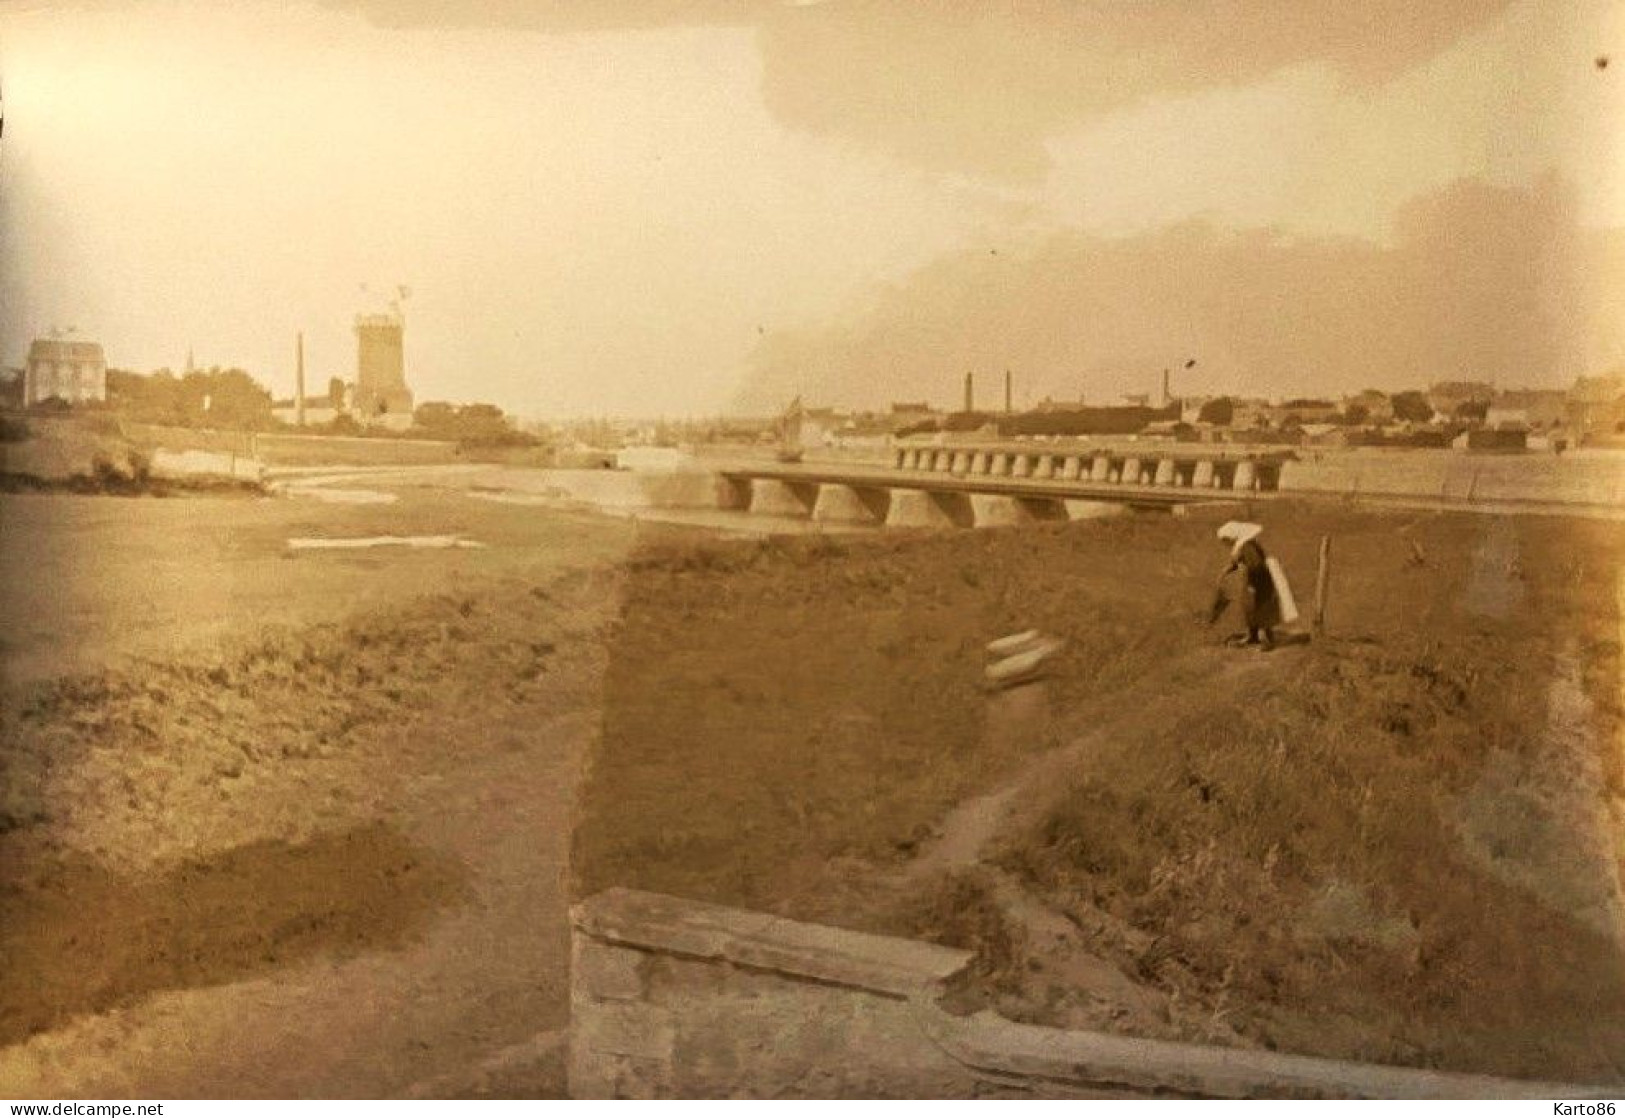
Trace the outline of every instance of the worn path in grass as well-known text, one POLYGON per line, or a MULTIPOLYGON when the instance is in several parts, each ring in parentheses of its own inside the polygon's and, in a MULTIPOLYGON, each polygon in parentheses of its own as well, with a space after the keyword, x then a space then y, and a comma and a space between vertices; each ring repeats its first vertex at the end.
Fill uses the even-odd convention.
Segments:
MULTIPOLYGON (((1169 671, 1123 690, 1115 714, 1069 745, 1032 757, 1014 777, 989 793, 966 800, 947 814, 917 857, 900 868, 898 880, 911 883, 935 873, 979 864, 990 841, 1020 816, 1034 816, 1049 807, 1070 778, 1109 740, 1139 740, 1166 733, 1211 701, 1203 690, 1169 688, 1169 680, 1182 673, 1169 671)), ((1202 649, 1186 657, 1181 666, 1188 672, 1200 672, 1212 687, 1231 688, 1267 685, 1269 675, 1287 672, 1296 650, 1289 644, 1269 654, 1237 649, 1202 649)), ((1048 714, 1046 684, 1041 680, 988 697, 987 733, 1042 739, 1048 714)))

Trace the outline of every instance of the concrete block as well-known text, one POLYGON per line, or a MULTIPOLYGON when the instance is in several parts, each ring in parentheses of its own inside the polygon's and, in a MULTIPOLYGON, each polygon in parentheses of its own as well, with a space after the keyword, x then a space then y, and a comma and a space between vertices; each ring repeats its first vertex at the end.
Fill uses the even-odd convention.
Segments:
POLYGON ((935 990, 968 967, 972 953, 913 940, 882 936, 786 919, 777 921, 758 934, 742 938, 729 947, 729 959, 745 966, 773 970, 827 983, 901 997, 935 990))
POLYGON ((1214 463, 1209 458, 1196 461, 1192 470, 1192 486, 1200 488, 1212 488, 1214 480, 1214 463))
POLYGON ((1172 486, 1177 484, 1176 465, 1172 458, 1163 458, 1157 460, 1152 484, 1159 486, 1172 486))
POLYGON ((616 1100, 633 1100, 665 1098, 671 1095, 674 1078, 670 1064, 609 1053, 599 1053, 583 1047, 578 1049, 572 1042, 568 1072, 568 1092, 571 1099, 616 1100))
POLYGON ((809 515, 817 494, 817 486, 795 484, 769 478, 756 478, 751 481, 750 511, 755 514, 788 517, 803 517, 809 515))
POLYGON ((928 491, 896 488, 891 491, 890 505, 885 524, 891 527, 931 528, 947 528, 956 526, 950 512, 928 491))
POLYGON ((646 985, 640 969, 646 954, 637 950, 603 943, 584 936, 574 938, 572 954, 572 981, 574 990, 594 1000, 635 1000, 643 997, 646 985))
MULTIPOLYGON (((870 935, 628 890, 609 890, 573 908, 574 936, 598 939, 603 932, 646 941, 649 962, 642 970, 659 1000, 602 1001, 583 995, 577 970, 569 1054, 569 1091, 575 1098, 768 1097, 952 1098, 992 1093, 1051 1097, 1400 1098, 1592 1098, 1606 1094, 1597 1087, 1512 1080, 1295 1056, 1284 1053, 1018 1024, 985 1011, 968 1017, 947 1012, 938 997, 969 962, 970 954, 919 942, 870 935)), ((1012 703, 1044 701, 1041 686, 1006 693, 1012 703)), ((1032 712, 1024 707, 1016 721, 1030 726, 1032 712)))
POLYGON ((1110 458, 1105 455, 1097 455, 1092 459, 1089 476, 1090 480, 1098 482, 1105 482, 1109 479, 1110 465, 1110 458))
POLYGON ((1140 458, 1131 456, 1125 459, 1122 469, 1120 479, 1122 484, 1139 484, 1141 480, 1142 467, 1140 458))
POLYGON ((1018 453, 1013 456, 1010 476, 1020 478, 1028 477, 1031 469, 1031 457, 1024 453, 1018 453))
POLYGON ((701 958, 721 958, 727 941, 760 930, 772 921, 772 916, 636 890, 613 888, 597 894, 572 908, 571 921, 578 930, 609 943, 661 949, 701 958))
POLYGON ((1244 460, 1237 463, 1231 482, 1231 489, 1250 491, 1256 487, 1257 481, 1254 463, 1250 460, 1244 460))
POLYGON ((1081 457, 1074 455, 1066 457, 1062 468, 1061 477, 1065 480, 1077 480, 1080 476, 1083 461, 1081 457))
POLYGON ((752 496, 752 486, 750 480, 722 477, 717 488, 718 508, 728 510, 749 510, 752 496))
POLYGON ((865 501, 858 491, 850 486, 834 484, 824 484, 819 486, 816 500, 811 513, 812 520, 821 522, 844 523, 870 523, 883 522, 884 514, 877 518, 869 503, 865 501))
POLYGON ((660 1062, 669 1062, 675 1046, 676 1026, 673 1010, 640 1002, 606 1002, 593 1004, 577 1001, 573 1003, 574 1015, 572 1027, 585 1049, 601 1055, 619 1055, 660 1062))
POLYGON ((971 494, 970 499, 974 525, 978 527, 990 527, 1011 526, 1030 522, 1031 516, 1018 499, 1008 496, 989 494, 971 494))
POLYGON ((1054 457, 1046 454, 1037 456, 1031 473, 1032 477, 1040 479, 1050 479, 1054 473, 1054 457))

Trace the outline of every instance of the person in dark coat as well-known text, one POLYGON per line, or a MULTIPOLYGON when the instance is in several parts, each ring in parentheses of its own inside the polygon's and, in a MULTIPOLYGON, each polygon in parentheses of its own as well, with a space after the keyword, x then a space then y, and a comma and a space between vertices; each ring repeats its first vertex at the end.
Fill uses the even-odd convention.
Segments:
POLYGON ((1263 528, 1256 524, 1231 521, 1219 528, 1218 539, 1230 546, 1230 560, 1219 576, 1215 602, 1209 620, 1210 624, 1216 622, 1228 604, 1226 585, 1234 574, 1240 574, 1240 603, 1247 630, 1244 640, 1238 635, 1235 642, 1268 650, 1274 646, 1274 628, 1283 622, 1282 606, 1266 552, 1258 540, 1263 528))

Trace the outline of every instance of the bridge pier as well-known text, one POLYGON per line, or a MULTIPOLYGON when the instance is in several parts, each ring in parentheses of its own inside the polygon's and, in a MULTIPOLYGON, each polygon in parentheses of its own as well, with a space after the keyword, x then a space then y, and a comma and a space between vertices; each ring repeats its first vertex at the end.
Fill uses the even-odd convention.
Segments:
POLYGON ((854 486, 830 483, 819 485, 815 502, 812 507, 811 516, 814 521, 834 523, 885 523, 891 503, 891 490, 887 488, 854 486))
POLYGON ((1214 484, 1214 464, 1212 460, 1203 458, 1195 463, 1192 472, 1192 486, 1199 488, 1212 488, 1214 484))
POLYGON ((976 521, 970 496, 964 493, 895 488, 890 490, 888 511, 884 522, 889 527, 928 528, 973 527, 976 521))
POLYGON ((1123 484, 1138 484, 1141 480, 1141 462, 1138 457, 1130 456, 1125 459, 1119 481, 1123 484))
POLYGON ((768 478, 755 478, 750 481, 749 511, 754 514, 787 517, 809 517, 817 499, 819 486, 815 484, 786 482, 768 478))
POLYGON ((1130 514, 1131 510, 1128 506, 1121 503, 1080 499, 1067 499, 1062 502, 1066 519, 1074 521, 1111 518, 1130 514))
POLYGON ((1015 497, 996 494, 971 494, 969 498, 974 527, 1012 526, 1039 521, 1054 521, 1068 519, 1063 500, 1037 497, 1015 497))
POLYGON ((1054 476, 1054 456, 1047 454, 1041 454, 1036 457, 1031 476, 1040 479, 1048 479, 1054 476))
POLYGON ((1253 490, 1256 485, 1255 465, 1251 460, 1242 460, 1236 464, 1231 483, 1230 488, 1237 490, 1253 490))
POLYGON ((728 510, 748 510, 751 504, 753 487, 750 479, 723 476, 717 488, 719 509, 728 510))
POLYGON ((1159 486, 1174 486, 1177 482, 1175 464, 1172 458, 1162 458, 1157 460, 1152 484, 1159 486))

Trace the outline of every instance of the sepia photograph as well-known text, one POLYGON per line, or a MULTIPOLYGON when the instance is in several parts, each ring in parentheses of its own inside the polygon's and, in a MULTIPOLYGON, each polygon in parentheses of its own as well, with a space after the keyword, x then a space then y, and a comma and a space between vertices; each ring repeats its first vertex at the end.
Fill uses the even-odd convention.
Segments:
POLYGON ((8 1118, 201 1118, 276 1099, 463 1112, 507 1100, 1097 1100, 1103 1105, 1252 1100, 1529 1100, 1527 1112, 1608 1116, 1625 1096, 1625 0, 0 0, 0 1092, 8 1118))

